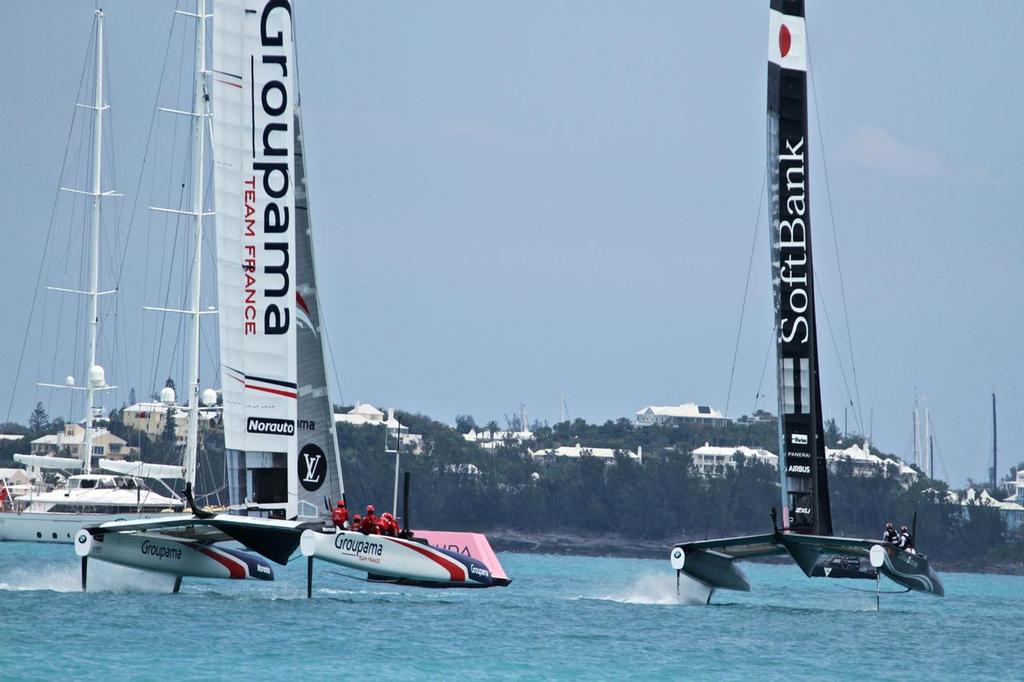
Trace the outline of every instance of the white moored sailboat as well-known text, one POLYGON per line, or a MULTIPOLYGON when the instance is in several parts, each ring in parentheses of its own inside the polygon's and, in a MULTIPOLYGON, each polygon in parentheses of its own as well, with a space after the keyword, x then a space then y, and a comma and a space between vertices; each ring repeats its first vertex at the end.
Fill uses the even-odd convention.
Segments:
MULTIPOLYGON (((149 489, 143 479, 136 476, 93 473, 93 440, 102 432, 96 422, 101 410, 96 403, 96 393, 117 388, 106 383, 105 370, 98 362, 97 353, 100 320, 99 299, 116 291, 100 291, 100 239, 102 200, 115 194, 102 188, 102 158, 104 97, 103 64, 104 44, 103 11, 95 11, 95 69, 94 100, 92 105, 78 104, 93 111, 91 189, 87 190, 61 188, 66 191, 90 196, 91 205, 89 290, 80 290, 52 287, 55 291, 89 297, 89 316, 87 382, 85 386, 77 387, 71 375, 63 384, 40 384, 45 387, 85 391, 86 411, 78 458, 35 455, 14 455, 15 459, 34 472, 51 471, 74 472, 58 488, 33 490, 11 500, 11 510, 0 512, 0 540, 70 543, 80 526, 130 518, 146 518, 168 511, 181 511, 183 502, 149 489)), ((160 472, 150 471, 150 475, 167 474, 169 467, 162 467, 160 472)))
MULTIPOLYGON (((224 426, 231 514, 194 513, 152 521, 109 523, 84 527, 77 537, 76 550, 83 560, 83 586, 88 557, 183 576, 267 579, 273 572, 264 560, 246 552, 212 556, 221 540, 233 539, 265 558, 284 565, 297 550, 306 556, 310 582, 314 558, 362 571, 374 579, 437 587, 490 587, 510 582, 483 535, 439 532, 417 538, 407 527, 400 537, 369 535, 326 525, 333 499, 344 499, 344 486, 326 371, 320 301, 314 262, 290 4, 284 0, 220 0, 215 3, 212 79, 214 176, 218 256, 218 295, 224 426), (213 564, 235 566, 226 572, 213 564)), ((204 2, 200 0, 198 15, 204 15, 204 2)))

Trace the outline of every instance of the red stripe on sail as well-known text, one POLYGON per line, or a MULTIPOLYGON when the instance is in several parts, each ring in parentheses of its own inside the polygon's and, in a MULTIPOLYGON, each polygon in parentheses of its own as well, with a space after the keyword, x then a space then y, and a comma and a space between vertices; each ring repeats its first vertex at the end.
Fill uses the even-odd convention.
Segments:
POLYGON ((296 290, 296 299, 297 303, 302 310, 308 315, 310 314, 309 309, 301 294, 296 290))
POLYGON ((254 385, 245 382, 244 387, 265 392, 295 399, 297 398, 296 393, 254 385))

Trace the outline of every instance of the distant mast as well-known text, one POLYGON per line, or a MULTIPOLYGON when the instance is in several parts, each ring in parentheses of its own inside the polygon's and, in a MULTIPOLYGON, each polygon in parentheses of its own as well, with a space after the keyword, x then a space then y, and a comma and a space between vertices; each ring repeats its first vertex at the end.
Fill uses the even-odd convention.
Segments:
POLYGON ((815 321, 808 178, 807 102, 807 51, 803 0, 771 0, 769 38, 768 89, 768 155, 769 163, 772 272, 776 313, 780 472, 784 527, 801 534, 832 535, 832 530, 821 409, 815 321))
POLYGON ((992 474, 991 478, 993 493, 997 487, 998 474, 998 455, 997 432, 996 399, 994 391, 992 394, 992 420, 993 436, 992 449, 993 455, 992 474))

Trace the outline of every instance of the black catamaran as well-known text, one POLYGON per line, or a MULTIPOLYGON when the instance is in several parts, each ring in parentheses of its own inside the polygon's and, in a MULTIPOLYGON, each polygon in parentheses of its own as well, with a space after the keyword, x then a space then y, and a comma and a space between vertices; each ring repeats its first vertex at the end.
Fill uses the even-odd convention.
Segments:
POLYGON ((944 587, 924 556, 874 540, 833 537, 819 380, 812 262, 808 168, 807 113, 807 47, 803 0, 771 0, 769 27, 769 55, 767 89, 768 167, 771 204, 771 248, 777 340, 780 475, 783 525, 780 529, 773 509, 773 531, 766 534, 677 544, 671 551, 671 566, 709 588, 708 599, 715 588, 749 591, 747 579, 735 565, 736 559, 789 554, 808 577, 875 577, 875 571, 859 569, 852 563, 866 557, 877 571, 909 589, 942 596, 944 587))

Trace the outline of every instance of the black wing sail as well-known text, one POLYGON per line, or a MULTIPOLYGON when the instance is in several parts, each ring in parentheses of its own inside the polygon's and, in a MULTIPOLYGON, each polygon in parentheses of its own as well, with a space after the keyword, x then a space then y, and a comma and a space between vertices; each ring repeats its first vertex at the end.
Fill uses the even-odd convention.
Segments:
POLYGON ((807 58, 803 0, 771 0, 768 75, 768 146, 771 210, 772 270, 776 316, 780 429, 780 469, 784 525, 794 532, 828 536, 832 533, 818 371, 809 203, 807 117, 807 58))

